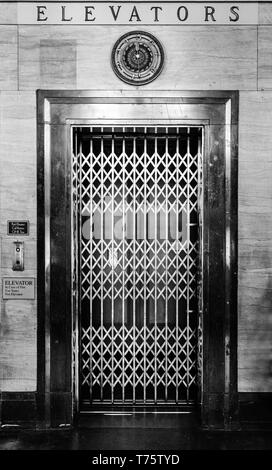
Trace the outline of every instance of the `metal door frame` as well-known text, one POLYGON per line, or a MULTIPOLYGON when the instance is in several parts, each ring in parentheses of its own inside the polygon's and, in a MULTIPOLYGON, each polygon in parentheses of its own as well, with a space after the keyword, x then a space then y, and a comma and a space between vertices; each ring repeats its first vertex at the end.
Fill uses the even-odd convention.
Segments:
POLYGON ((205 126, 205 142, 203 168, 204 175, 203 244, 203 365, 201 411, 202 426, 212 428, 227 429, 234 426, 237 421, 238 408, 237 389, 237 165, 238 121, 238 92, 160 91, 71 91, 38 90, 37 95, 38 105, 37 132, 38 160, 37 164, 38 228, 38 345, 37 400, 40 419, 48 428, 73 424, 72 399, 72 288, 71 231, 71 125, 87 123, 96 105, 117 106, 120 110, 122 104, 149 106, 173 105, 181 125, 199 124, 205 126))

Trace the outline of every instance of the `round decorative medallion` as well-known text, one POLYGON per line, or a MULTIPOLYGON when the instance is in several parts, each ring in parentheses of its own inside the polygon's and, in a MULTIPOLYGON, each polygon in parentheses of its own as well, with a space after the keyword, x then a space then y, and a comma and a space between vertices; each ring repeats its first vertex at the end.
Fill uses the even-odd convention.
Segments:
POLYGON ((148 83, 155 79, 160 73, 162 69, 164 58, 164 54, 162 46, 158 40, 154 36, 149 33, 141 31, 134 31, 123 35, 115 44, 112 51, 112 66, 114 71, 119 78, 125 82, 134 85, 143 85, 148 83))

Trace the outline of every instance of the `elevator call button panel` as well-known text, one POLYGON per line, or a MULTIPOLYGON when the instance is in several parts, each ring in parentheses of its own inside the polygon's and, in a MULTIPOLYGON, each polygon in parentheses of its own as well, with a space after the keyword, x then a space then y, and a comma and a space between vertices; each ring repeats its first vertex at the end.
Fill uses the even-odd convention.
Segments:
POLYGON ((14 241, 16 242, 13 242, 14 247, 13 250, 13 264, 12 269, 15 271, 23 271, 24 269, 24 242, 18 241, 14 241))

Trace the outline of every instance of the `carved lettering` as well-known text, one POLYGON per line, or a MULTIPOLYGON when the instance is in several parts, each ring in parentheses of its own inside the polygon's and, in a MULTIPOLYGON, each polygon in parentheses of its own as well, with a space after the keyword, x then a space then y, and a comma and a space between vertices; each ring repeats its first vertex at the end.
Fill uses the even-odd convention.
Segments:
POLYGON ((158 22, 159 21, 158 12, 159 10, 162 11, 162 7, 156 6, 154 6, 150 8, 151 11, 154 10, 154 22, 158 22))
POLYGON ((239 15, 238 10, 239 12, 239 6, 233 6, 231 7, 230 8, 230 15, 235 15, 233 16, 229 16, 230 23, 231 22, 236 22, 238 21, 240 16, 239 15))
POLYGON ((132 11, 129 21, 132 22, 134 18, 135 18, 137 22, 141 22, 141 18, 140 17, 137 9, 135 5, 132 10, 132 11))
POLYGON ((180 6, 177 11, 177 14, 179 21, 183 22, 187 20, 188 19, 189 11, 188 13, 188 8, 184 6, 180 6))
POLYGON ((47 7, 45 6, 37 6, 37 21, 47 21, 48 17, 46 16, 45 18, 45 12, 46 14, 45 10, 47 10, 47 7))
POLYGON ((93 6, 85 6, 85 21, 87 22, 92 21, 90 22, 95 21, 95 20, 97 18, 93 17, 93 12, 95 9, 95 7, 93 6))
POLYGON ((258 13, 257 2, 253 1, 246 6, 238 1, 237 3, 227 2, 221 2, 213 0, 209 3, 199 2, 195 3, 189 0, 183 3, 176 0, 171 0, 171 2, 159 1, 141 1, 133 3, 133 0, 129 1, 117 0, 111 3, 103 0, 94 3, 90 0, 74 2, 59 2, 55 1, 41 0, 42 3, 34 5, 30 0, 27 2, 18 2, 18 24, 52 24, 81 25, 95 23, 102 25, 119 24, 126 25, 135 24, 155 25, 158 23, 169 26, 174 25, 188 24, 203 25, 231 25, 235 23, 243 25, 252 24, 258 25, 258 13))
POLYGON ((110 9, 112 13, 112 15, 115 21, 118 19, 119 14, 121 7, 121 5, 118 5, 117 7, 117 11, 115 11, 115 7, 113 6, 109 6, 110 9))
POLYGON ((215 12, 215 8, 211 6, 205 6, 205 22, 209 22, 209 18, 211 18, 213 22, 216 22, 216 20, 214 16, 215 12))
POLYGON ((72 21, 73 17, 67 18, 66 17, 66 6, 61 6, 62 12, 62 17, 61 21, 65 22, 69 22, 72 21))

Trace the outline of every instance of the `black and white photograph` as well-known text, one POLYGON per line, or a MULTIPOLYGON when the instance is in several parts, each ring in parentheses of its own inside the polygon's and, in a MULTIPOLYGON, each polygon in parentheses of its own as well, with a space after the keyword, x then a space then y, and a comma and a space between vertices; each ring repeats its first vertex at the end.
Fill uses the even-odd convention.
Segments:
POLYGON ((148 465, 169 466, 186 469, 194 463, 207 464, 215 457, 235 465, 239 454, 246 463, 257 456, 258 462, 272 449, 272 1, 225 1, 83 0, 63 1, 0 0, 0 460, 51 464, 58 456, 63 464, 128 468, 148 465))

